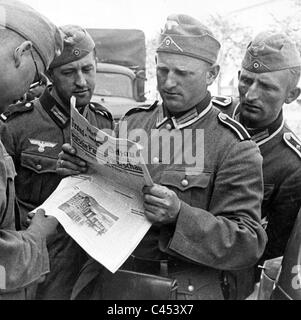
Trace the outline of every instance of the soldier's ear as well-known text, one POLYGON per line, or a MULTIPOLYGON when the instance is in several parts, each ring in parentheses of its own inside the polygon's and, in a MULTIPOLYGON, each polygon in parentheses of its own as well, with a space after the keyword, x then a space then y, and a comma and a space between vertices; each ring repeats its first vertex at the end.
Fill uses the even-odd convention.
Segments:
POLYGON ((217 77, 219 73, 220 69, 220 66, 218 65, 212 65, 214 66, 210 66, 207 72, 206 77, 206 81, 208 86, 210 86, 214 81, 217 77))
POLYGON ((21 45, 16 48, 14 52, 14 59, 16 68, 18 68, 21 64, 22 60, 28 52, 29 55, 32 48, 32 42, 30 41, 24 41, 21 45))
POLYGON ((296 88, 290 89, 290 90, 286 99, 285 98, 285 103, 288 104, 289 104, 295 100, 297 99, 300 94, 301 90, 299 87, 294 87, 296 88))

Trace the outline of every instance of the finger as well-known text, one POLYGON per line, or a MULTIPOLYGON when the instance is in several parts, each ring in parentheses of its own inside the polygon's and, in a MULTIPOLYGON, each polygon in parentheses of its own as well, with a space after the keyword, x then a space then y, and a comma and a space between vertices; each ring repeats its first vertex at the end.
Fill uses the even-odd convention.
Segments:
POLYGON ((84 169, 78 170, 72 170, 64 168, 57 168, 56 171, 57 174, 61 176, 69 176, 81 174, 85 172, 87 170, 83 168, 84 169))
POLYGON ((45 210, 41 208, 37 209, 37 211, 35 213, 35 214, 40 215, 45 215, 45 210))
POLYGON ((75 148, 70 145, 72 144, 66 143, 62 145, 62 149, 63 151, 72 155, 75 155, 76 154, 76 150, 75 148))
POLYGON ((42 218, 47 219, 45 220, 49 222, 47 223, 57 224, 58 222, 56 218, 50 215, 48 216, 46 211, 42 208, 38 208, 40 209, 37 209, 36 214, 35 212, 34 218, 42 218))
POLYGON ((32 219, 35 214, 35 212, 30 212, 27 214, 27 218, 31 219, 31 217, 32 219))
POLYGON ((155 206, 159 208, 168 208, 168 206, 169 202, 164 198, 159 198, 150 194, 144 194, 144 203, 147 204, 155 206))
POLYGON ((27 218, 25 224, 26 227, 28 227, 31 223, 32 220, 27 218))
POLYGON ((158 216, 164 214, 164 213, 163 209, 155 205, 144 203, 144 209, 149 212, 156 216, 158 216))
MULTIPOLYGON (((78 166, 85 167, 87 166, 86 162, 80 158, 74 155, 70 155, 61 151, 58 156, 58 160, 60 160, 62 164, 66 162, 72 163, 78 166)), ((64 165, 60 165, 62 166, 64 165)))
POLYGON ((157 222, 158 220, 156 216, 157 215, 155 215, 151 212, 147 210, 144 211, 145 216, 147 219, 148 220, 153 223, 157 222))
POLYGON ((144 186, 142 192, 143 190, 143 193, 152 195, 160 198, 164 198, 168 195, 170 190, 164 186, 158 185, 159 184, 155 184, 152 186, 144 186))
POLYGON ((86 166, 81 166, 76 163, 68 161, 69 160, 58 159, 57 162, 57 169, 64 169, 74 171, 84 172, 88 169, 87 168, 86 166))

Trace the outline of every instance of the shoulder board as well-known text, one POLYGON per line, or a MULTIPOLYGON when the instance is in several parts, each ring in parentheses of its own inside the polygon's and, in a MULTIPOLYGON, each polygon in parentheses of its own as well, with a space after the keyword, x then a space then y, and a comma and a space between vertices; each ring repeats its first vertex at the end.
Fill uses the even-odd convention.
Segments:
POLYGON ((95 102, 89 104, 90 109, 94 112, 100 114, 105 117, 109 119, 111 121, 113 121, 113 118, 111 113, 103 106, 97 103, 93 103, 95 102))
POLYGON ((124 116, 128 116, 137 112, 146 111, 150 111, 156 108, 158 103, 158 101, 154 101, 156 102, 150 105, 141 105, 138 107, 133 108, 127 111, 124 116))
POLYGON ((230 117, 224 113, 219 113, 218 116, 219 120, 226 126, 228 127, 237 134, 241 141, 242 140, 250 140, 251 138, 249 134, 245 128, 238 122, 230 117))
POLYGON ((4 122, 5 122, 12 119, 18 115, 24 113, 24 112, 28 112, 33 110, 34 106, 32 102, 21 102, 23 103, 19 103, 12 105, 10 105, 7 110, 0 115, 0 119, 4 122))
POLYGON ((292 133, 290 132, 286 132, 285 134, 284 132, 283 138, 286 144, 301 158, 301 143, 297 137, 292 133))
POLYGON ((211 100, 213 104, 217 104, 219 106, 226 107, 230 106, 233 100, 232 101, 232 97, 228 96, 213 96, 211 100))

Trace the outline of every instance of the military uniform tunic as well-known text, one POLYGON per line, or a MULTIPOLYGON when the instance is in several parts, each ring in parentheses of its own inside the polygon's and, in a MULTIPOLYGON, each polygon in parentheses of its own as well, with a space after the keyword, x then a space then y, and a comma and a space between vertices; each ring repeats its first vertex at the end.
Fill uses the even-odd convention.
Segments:
POLYGON ((262 260, 271 259, 283 255, 288 240, 299 210, 301 206, 301 143, 284 121, 281 113, 277 120, 266 128, 261 129, 256 132, 249 131, 253 139, 259 146, 263 159, 264 197, 262 208, 262 214, 263 222, 266 226, 266 230, 268 237, 268 242, 262 260))
MULTIPOLYGON (((174 277, 179 281, 178 299, 222 299, 220 280, 220 270, 234 270, 246 268, 254 265, 263 252, 266 241, 266 235, 260 224, 260 210, 263 193, 262 172, 262 158, 256 144, 248 139, 248 135, 238 123, 226 115, 221 113, 210 104, 201 110, 196 107, 177 118, 165 115, 162 106, 157 104, 145 109, 139 108, 129 111, 117 129, 117 135, 123 138, 124 126, 130 132, 134 129, 144 129, 149 139, 154 129, 170 131, 172 133, 178 132, 183 136, 186 128, 194 132, 198 129, 203 129, 204 137, 204 145, 199 144, 198 148, 204 148, 204 165, 202 169, 190 167, 175 162, 171 151, 171 162, 164 164, 161 153, 166 145, 160 147, 158 154, 151 152, 150 139, 138 142, 148 149, 148 155, 152 155, 146 160, 150 174, 154 182, 168 187, 176 193, 181 201, 181 207, 176 223, 159 227, 154 224, 133 253, 135 257, 149 261, 162 260, 173 258, 178 261, 187 262, 186 269, 178 271, 174 274, 168 273, 168 277, 174 277)), ((83 272, 75 288, 79 291, 84 287, 85 277, 83 272)), ((91 273, 87 272, 87 278, 91 279, 91 273)), ((192 140, 195 148, 197 140, 192 140)))
MULTIPOLYGON (((21 211, 22 220, 26 219, 27 212, 42 204, 55 189, 62 178, 56 174, 56 165, 58 154, 61 150, 62 145, 70 141, 70 114, 66 107, 60 106, 52 96, 47 88, 41 98, 35 100, 31 103, 24 104, 24 107, 17 106, 6 114, 7 120, 1 125, 0 130, 3 143, 7 151, 12 157, 14 161, 17 173, 16 182, 16 191, 21 211)), ((112 129, 112 121, 109 114, 104 107, 95 104, 91 104, 82 111, 83 116, 93 125, 100 128, 107 128, 112 129)))
MULTIPOLYGON (((174 164, 171 159, 171 164, 149 164, 148 169, 154 182, 168 187, 177 193, 182 202, 181 208, 176 225, 160 228, 156 246, 157 252, 149 256, 149 258, 157 258, 156 254, 164 251, 184 257, 195 262, 221 269, 234 269, 247 267, 258 259, 265 243, 265 235, 260 225, 260 206, 262 198, 262 175, 261 166, 262 160, 259 151, 254 142, 247 140, 243 140, 224 123, 222 119, 228 119, 225 115, 219 116, 219 111, 210 105, 203 116, 199 114, 191 120, 184 120, 181 124, 181 118, 174 121, 168 118, 164 121, 162 108, 156 107, 151 110, 134 112, 124 118, 127 122, 128 130, 142 128, 150 134, 152 129, 166 129, 174 130, 175 122, 182 134, 185 129, 204 129, 204 170, 191 175, 182 164, 174 164)), ((143 254, 143 242, 136 250, 137 255, 143 254)))
POLYGON ((30 285, 37 281, 45 274, 49 271, 49 263, 45 239, 43 239, 39 233, 28 230, 25 232, 15 232, 15 198, 14 179, 16 174, 13 162, 11 158, 0 141, 0 299, 26 299, 28 290, 30 285))
MULTIPOLYGON (((42 204, 56 188, 62 178, 56 174, 56 164, 59 152, 64 143, 70 143, 70 115, 68 109, 56 101, 50 93, 49 86, 40 98, 26 104, 22 107, 17 106, 2 116, 8 119, 0 127, 2 140, 14 161, 17 173, 16 183, 16 192, 21 212, 22 226, 26 220, 27 212, 42 204)), ((43 285, 43 293, 37 298, 54 299, 68 299, 68 281, 73 279, 78 271, 76 266, 80 267, 82 259, 85 259, 85 255, 80 248, 65 232, 59 225, 59 231, 50 246, 49 251, 51 272, 43 285)), ((102 129, 112 129, 112 118, 109 112, 102 106, 95 104, 91 104, 80 111, 91 124, 102 129)))
MULTIPOLYGON (((299 210, 301 206, 301 142, 295 135, 285 122, 281 113, 277 119, 271 124, 264 128, 254 129, 246 128, 250 135, 252 140, 256 142, 263 157, 264 198, 262 205, 262 222, 266 230, 268 237, 268 242, 264 253, 261 259, 262 261, 280 256, 282 256, 299 210)), ((243 124, 242 120, 239 112, 240 108, 239 104, 228 104, 228 114, 238 121, 243 124)), ((219 109, 224 110, 218 105, 219 109)))

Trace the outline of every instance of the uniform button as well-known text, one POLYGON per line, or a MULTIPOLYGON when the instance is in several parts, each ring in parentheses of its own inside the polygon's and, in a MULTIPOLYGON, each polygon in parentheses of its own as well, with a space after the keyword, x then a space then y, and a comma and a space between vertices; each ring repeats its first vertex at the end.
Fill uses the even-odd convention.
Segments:
POLYGON ((188 186, 189 183, 187 179, 183 179, 181 182, 182 186, 184 187, 188 186))
POLYGON ((226 120, 227 119, 227 115, 222 113, 221 115, 220 113, 220 117, 222 120, 226 120))
POLYGON ((27 103, 26 102, 25 107, 31 107, 31 103, 27 103))
POLYGON ((153 164, 158 164, 159 162, 159 158, 158 157, 154 157, 153 160, 153 164))
POLYGON ((189 285, 188 287, 188 291, 191 292, 195 291, 194 290, 194 286, 193 285, 189 285))
POLYGON ((166 128, 167 130, 171 130, 172 128, 171 124, 167 123, 169 124, 166 124, 166 128))
POLYGON ((40 171, 42 169, 42 165, 38 164, 37 166, 36 164, 36 169, 40 171))

